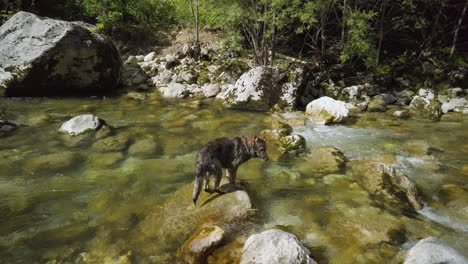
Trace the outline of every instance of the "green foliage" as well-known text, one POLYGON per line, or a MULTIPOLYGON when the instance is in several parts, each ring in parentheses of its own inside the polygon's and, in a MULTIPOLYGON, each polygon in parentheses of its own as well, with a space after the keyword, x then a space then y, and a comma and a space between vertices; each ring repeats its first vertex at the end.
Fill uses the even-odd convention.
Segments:
POLYGON ((239 32, 235 31, 231 31, 228 36, 222 39, 220 43, 221 51, 224 55, 234 57, 232 56, 237 56, 241 55, 244 51, 243 42, 244 44, 244 39, 242 35, 239 32))
POLYGON ((369 68, 373 67, 376 55, 376 51, 374 46, 375 40, 375 34, 372 33, 372 20, 376 15, 376 13, 371 11, 367 12, 354 11, 347 17, 346 24, 348 28, 348 40, 345 45, 339 58, 344 62, 346 62, 355 58, 362 59, 367 67, 369 68))

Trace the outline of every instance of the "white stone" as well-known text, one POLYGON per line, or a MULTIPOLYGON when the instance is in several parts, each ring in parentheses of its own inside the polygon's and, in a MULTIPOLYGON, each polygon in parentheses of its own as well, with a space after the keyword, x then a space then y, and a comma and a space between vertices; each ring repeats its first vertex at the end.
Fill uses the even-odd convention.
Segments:
POLYGON ((96 130, 100 128, 104 123, 104 121, 98 117, 90 114, 85 114, 87 115, 83 115, 77 116, 73 118, 62 124, 61 129, 60 127, 59 131, 68 133, 71 135, 78 135, 84 132, 91 130, 96 130))
POLYGON ((144 62, 149 62, 154 61, 155 57, 156 59, 156 53, 154 52, 152 52, 148 54, 144 57, 143 61, 144 59, 144 62))
POLYGON ((292 234, 280 230, 273 229, 257 234, 255 234, 249 237, 244 245, 242 254, 240 264, 317 264, 310 256, 310 251, 302 245, 300 241, 292 234))
POLYGON ((449 264, 468 264, 468 259, 452 248, 448 245, 438 239, 433 237, 429 237, 421 240, 409 250, 408 255, 404 263, 405 264, 442 264, 440 263, 449 264))
POLYGON ((316 123, 325 124, 342 122, 344 119, 348 117, 349 111, 347 108, 345 103, 341 101, 335 100, 329 97, 325 96, 315 100, 309 103, 306 108, 306 113, 310 115, 316 123))
POLYGON ((420 96, 425 98, 429 100, 432 100, 435 96, 434 92, 430 90, 426 89, 419 89, 418 94, 420 96))
POLYGON ((463 109, 467 107, 468 105, 468 101, 464 98, 454 98, 449 101, 445 103, 442 104, 442 112, 445 113, 452 111, 459 112, 463 112, 463 109))
POLYGON ((219 84, 209 84, 202 86, 201 89, 205 97, 215 97, 221 90, 221 89, 219 84))
POLYGON ((169 98, 184 98, 188 95, 188 91, 186 86, 182 84, 178 83, 171 83, 164 87, 160 87, 160 89, 159 89, 162 93, 164 97, 169 98))

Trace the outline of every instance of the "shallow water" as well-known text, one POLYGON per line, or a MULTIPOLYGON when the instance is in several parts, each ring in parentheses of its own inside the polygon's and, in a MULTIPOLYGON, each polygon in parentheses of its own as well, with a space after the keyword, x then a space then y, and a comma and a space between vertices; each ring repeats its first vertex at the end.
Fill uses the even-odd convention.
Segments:
MULTIPOLYGON (((160 252, 150 244, 167 243, 171 241, 143 241, 131 237, 137 225, 170 195, 193 180, 196 151, 209 140, 217 137, 256 134, 272 125, 267 114, 224 110, 209 101, 199 104, 188 101, 167 101, 156 97, 144 102, 122 98, 110 98, 62 99, 58 98, 0 99, 0 108, 6 109, 6 118, 22 126, 8 136, 0 137, 0 263, 44 263, 55 260, 59 263, 106 263, 130 252, 135 263, 159 263, 157 256, 177 254, 174 252, 160 252), (90 112, 96 114, 115 127, 119 142, 106 152, 93 145, 95 140, 86 136, 73 138, 57 132, 62 122, 73 116, 90 112), (131 145, 142 140, 156 143, 155 151, 143 156, 133 154, 131 145), (43 161, 47 157, 54 161, 43 161)), ((435 123, 407 120, 397 120, 385 114, 368 113, 360 116, 354 124, 331 126, 310 126, 298 128, 292 132, 305 136, 309 148, 333 146, 341 150, 349 160, 357 160, 388 155, 394 158, 394 165, 402 170, 422 188, 426 205, 420 214, 380 208, 366 192, 356 183, 349 169, 330 175, 319 175, 295 170, 298 161, 279 162, 251 160, 240 168, 238 178, 246 183, 254 204, 259 210, 254 225, 247 233, 277 226, 296 234, 320 263, 397 263, 399 253, 409 244, 427 236, 437 236, 462 252, 468 252, 468 203, 466 199, 468 168, 468 117, 457 115, 454 122, 447 121, 435 123)))

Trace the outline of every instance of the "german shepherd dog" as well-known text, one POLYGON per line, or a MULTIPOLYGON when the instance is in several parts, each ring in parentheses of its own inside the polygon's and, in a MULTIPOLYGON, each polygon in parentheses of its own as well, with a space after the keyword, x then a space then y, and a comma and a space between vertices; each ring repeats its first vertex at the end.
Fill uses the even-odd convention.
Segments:
POLYGON ((239 137, 228 138, 224 137, 215 139, 207 143, 198 153, 196 159, 196 172, 194 188, 192 198, 195 205, 200 194, 203 183, 205 183, 204 190, 209 193, 217 192, 221 194, 225 193, 219 189, 222 176, 222 169, 226 168, 226 174, 231 184, 236 185, 236 173, 239 166, 252 158, 258 158, 265 161, 269 159, 266 152, 266 142, 264 136, 241 136, 239 137), (209 182, 210 178, 214 180, 214 190, 210 190, 209 182))

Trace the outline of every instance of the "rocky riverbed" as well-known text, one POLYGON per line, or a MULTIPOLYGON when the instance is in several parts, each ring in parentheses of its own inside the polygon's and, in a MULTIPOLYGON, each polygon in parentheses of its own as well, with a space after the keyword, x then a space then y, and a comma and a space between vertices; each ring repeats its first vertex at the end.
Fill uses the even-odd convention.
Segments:
MULTIPOLYGON (((460 252, 468 251, 466 183, 468 168, 467 115, 451 113, 439 123, 400 119, 388 113, 360 113, 356 122, 340 125, 327 126, 313 124, 292 113, 280 115, 226 109, 211 99, 165 99, 159 95, 143 100, 128 97, 64 99, 56 98, 0 99, 6 115, 17 127, 0 138, 1 239, 0 252, 3 263, 56 262, 99 263, 122 260, 132 263, 174 263, 174 257, 186 239, 202 224, 218 225, 225 230, 224 238, 208 259, 208 263, 226 263, 226 259, 239 259, 243 244, 249 236, 267 229, 278 228, 294 234, 310 252, 314 260, 320 263, 393 263, 404 260, 405 251, 420 239, 432 236, 438 237, 460 252), (244 208, 227 209, 239 196, 203 196, 210 202, 194 210, 190 197, 196 151, 206 142, 215 137, 254 134, 266 129, 274 129, 278 120, 292 124, 292 134, 302 135, 311 154, 266 162, 251 160, 240 168, 238 177, 250 197, 244 208), (419 188, 423 209, 417 211, 406 201, 387 197, 385 193, 373 193, 362 179, 376 172, 365 164, 385 164, 407 175, 419 188), (102 118, 111 129, 102 128, 98 131, 72 136, 59 131, 64 122, 79 114, 93 114, 102 118), (231 214, 216 216, 216 209, 209 209, 210 203, 222 203, 231 214), (231 215, 243 216, 232 223, 231 215)), ((281 157, 274 145, 268 149, 271 157, 281 157)))

